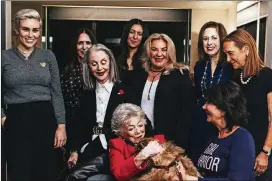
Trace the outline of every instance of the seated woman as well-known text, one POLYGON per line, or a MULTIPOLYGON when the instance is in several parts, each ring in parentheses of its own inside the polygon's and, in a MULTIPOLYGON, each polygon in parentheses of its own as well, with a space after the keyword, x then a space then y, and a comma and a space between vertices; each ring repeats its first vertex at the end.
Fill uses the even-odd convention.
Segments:
POLYGON ((215 125, 218 130, 218 136, 210 140, 207 147, 198 160, 197 166, 199 170, 205 178, 199 178, 192 176, 186 174, 183 165, 180 165, 180 171, 184 180, 221 180, 254 180, 255 147, 253 138, 249 131, 242 127, 241 126, 247 118, 246 100, 242 94, 239 85, 229 80, 226 84, 222 83, 217 85, 214 85, 207 91, 206 96, 207 100, 203 107, 207 115, 207 121, 215 125))
POLYGON ((131 100, 129 92, 123 84, 119 80, 117 65, 112 53, 108 48, 101 44, 94 45, 87 51, 83 60, 83 72, 84 88, 85 90, 82 95, 80 103, 80 115, 77 119, 76 129, 76 133, 71 139, 72 149, 70 157, 68 161, 69 166, 76 165, 69 177, 79 179, 85 179, 93 175, 98 174, 109 173, 108 156, 108 140, 115 136, 111 129, 111 120, 112 114, 116 107, 120 104, 131 100), (79 157, 81 163, 76 166, 79 157))
POLYGON ((162 151, 162 146, 158 143, 165 142, 164 135, 154 135, 155 140, 148 143, 148 144, 142 151, 135 155, 135 145, 141 141, 145 136, 145 127, 146 121, 144 113, 140 107, 129 103, 125 103, 118 106, 113 114, 112 121, 111 125, 112 129, 119 138, 111 139, 109 143, 110 165, 110 169, 112 173, 117 180, 128 180, 132 178, 142 171, 146 168, 146 163, 147 159, 151 157, 156 155, 162 151))

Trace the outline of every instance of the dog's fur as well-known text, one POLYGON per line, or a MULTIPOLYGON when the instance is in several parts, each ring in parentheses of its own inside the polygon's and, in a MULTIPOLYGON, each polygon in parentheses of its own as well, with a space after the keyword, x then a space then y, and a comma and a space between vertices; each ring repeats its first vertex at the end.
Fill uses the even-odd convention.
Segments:
MULTIPOLYGON (((162 145, 164 149, 161 153, 153 157, 149 160, 149 165, 147 169, 147 171, 133 179, 131 180, 150 180, 154 181, 171 180, 176 180, 179 178, 178 175, 177 165, 175 164, 168 168, 169 164, 173 163, 173 161, 180 162, 182 163, 185 169, 186 173, 187 174, 192 176, 201 177, 201 176, 192 162, 188 157, 184 155, 185 150, 175 145, 171 142, 166 142, 162 144, 162 145), (154 168, 157 166, 165 166, 165 168, 154 168)), ((136 147, 136 152, 138 153, 151 141, 155 139, 153 138, 147 138, 138 143, 136 147)))

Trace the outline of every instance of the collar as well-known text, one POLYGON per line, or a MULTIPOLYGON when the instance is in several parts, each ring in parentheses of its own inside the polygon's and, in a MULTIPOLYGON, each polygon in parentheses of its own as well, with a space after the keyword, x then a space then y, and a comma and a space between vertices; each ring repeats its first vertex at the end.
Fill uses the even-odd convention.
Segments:
POLYGON ((112 83, 114 82, 110 82, 108 79, 104 84, 101 84, 96 81, 96 89, 103 89, 103 88, 109 93, 110 93, 114 84, 112 83))
MULTIPOLYGON (((26 59, 26 58, 19 50, 17 46, 16 48, 13 48, 14 52, 23 59, 26 59)), ((37 49, 36 45, 33 50, 29 56, 28 55, 27 59, 30 59, 32 58, 37 50, 37 49)))

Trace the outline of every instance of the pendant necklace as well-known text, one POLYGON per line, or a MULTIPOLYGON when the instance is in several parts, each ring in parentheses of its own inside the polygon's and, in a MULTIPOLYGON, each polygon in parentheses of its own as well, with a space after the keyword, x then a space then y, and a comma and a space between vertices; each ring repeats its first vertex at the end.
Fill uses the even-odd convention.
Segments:
POLYGON ((162 73, 161 70, 160 72, 153 76, 153 78, 148 92, 148 96, 147 99, 150 100, 150 92, 154 81, 156 77, 162 73))

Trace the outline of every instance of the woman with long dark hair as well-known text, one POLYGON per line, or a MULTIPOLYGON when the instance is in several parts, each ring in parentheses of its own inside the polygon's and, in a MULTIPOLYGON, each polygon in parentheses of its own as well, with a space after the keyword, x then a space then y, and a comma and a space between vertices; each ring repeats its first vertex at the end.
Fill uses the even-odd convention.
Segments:
MULTIPOLYGON (((84 28, 80 28, 77 32, 72 42, 71 47, 71 57, 70 61, 66 66, 63 71, 61 75, 61 84, 64 100, 66 112, 66 118, 67 138, 74 136, 74 130, 76 122, 76 116, 78 113, 80 106, 80 98, 82 94, 83 88, 82 64, 82 62, 85 53, 92 45, 97 43, 96 39, 91 30, 84 28)), ((69 139, 67 145, 69 150, 69 139)))
POLYGON ((143 51, 143 45, 146 39, 148 38, 149 34, 147 27, 142 20, 138 19, 132 19, 124 26, 123 30, 120 43, 122 50, 122 52, 117 61, 119 68, 121 81, 125 84, 130 84, 131 78, 133 75, 134 70, 140 69, 142 64, 140 58, 141 55, 143 51))

